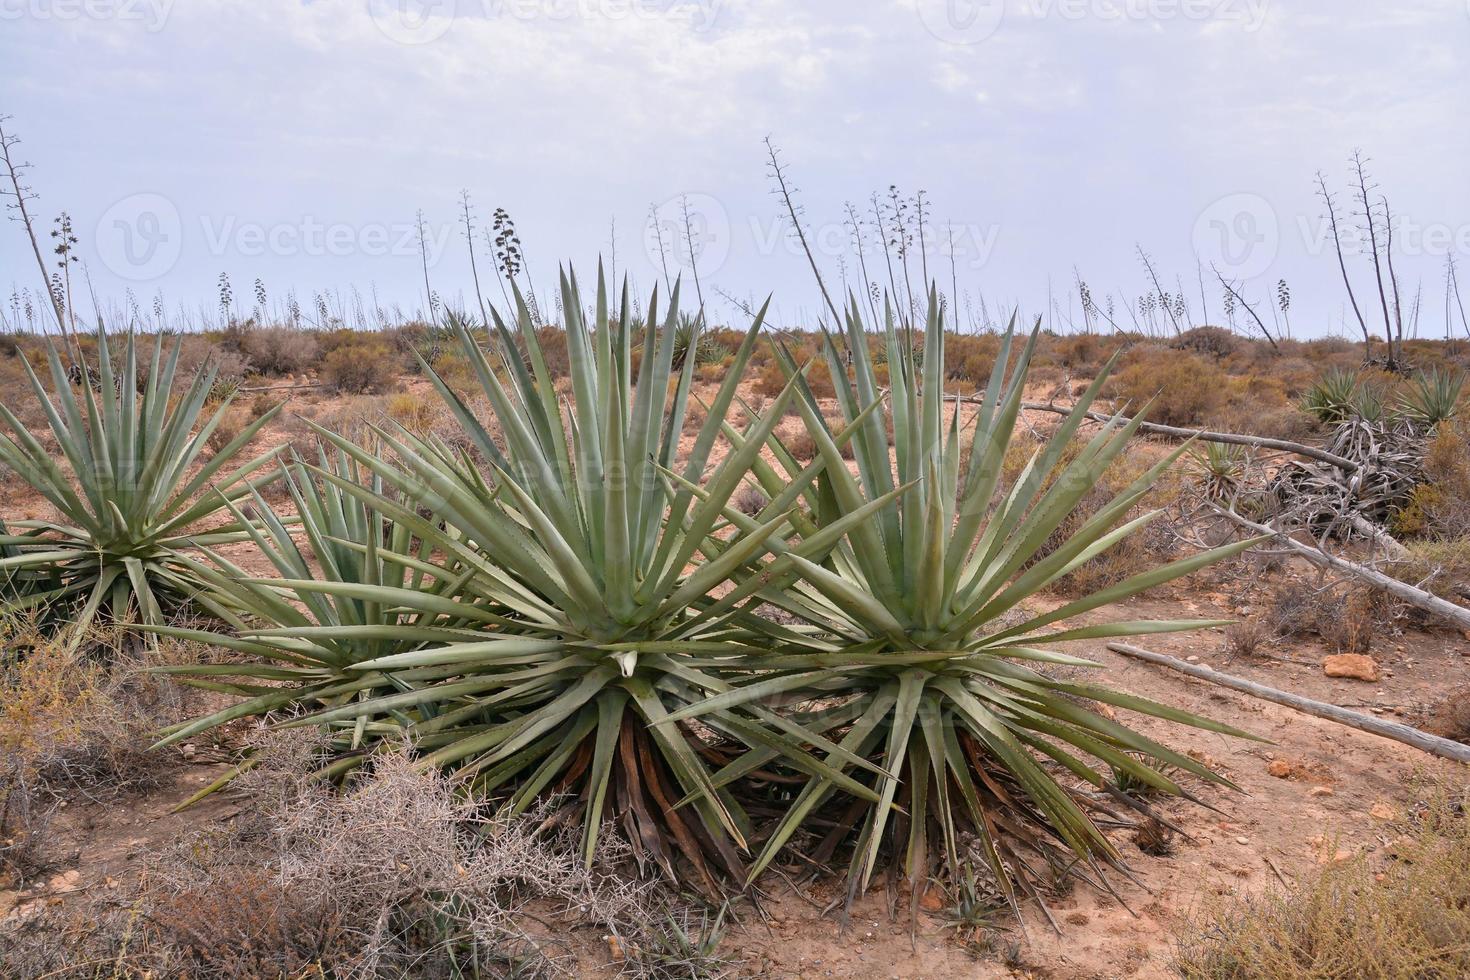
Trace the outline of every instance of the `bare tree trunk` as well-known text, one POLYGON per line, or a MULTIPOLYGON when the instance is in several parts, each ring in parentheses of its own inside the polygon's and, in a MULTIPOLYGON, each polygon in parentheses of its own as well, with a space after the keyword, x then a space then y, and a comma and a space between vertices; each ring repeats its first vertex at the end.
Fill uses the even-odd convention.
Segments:
POLYGON ((1376 224, 1369 198, 1363 159, 1360 151, 1355 151, 1353 161, 1367 225, 1375 272, 1375 279, 1379 294, 1385 326, 1385 337, 1389 352, 1387 366, 1390 371, 1397 369, 1397 354, 1394 342, 1394 332, 1388 309, 1387 299, 1377 241, 1376 224))
POLYGON ((1349 574, 1382 589, 1400 600, 1453 623, 1462 630, 1470 630, 1470 610, 1367 567, 1351 562, 1295 540, 1285 533, 1269 526, 1255 523, 1230 510, 1210 503, 1209 508, 1242 528, 1256 533, 1273 535, 1288 548, 1317 566, 1349 574))
MULTIPOLYGON (((1156 292, 1161 300, 1164 294, 1159 283, 1157 276, 1150 260, 1147 255, 1142 249, 1140 244, 1136 243, 1137 252, 1154 285, 1156 292)), ((1182 333, 1177 318, 1165 302, 1166 311, 1171 321, 1176 336, 1182 333)))
POLYGON ((799 240, 826 304, 834 319, 834 329, 841 331, 842 319, 831 299, 807 241, 792 198, 791 191, 785 179, 785 173, 771 138, 767 136, 764 141, 767 148, 773 175, 799 240))
POLYGON ((488 329, 490 325, 478 275, 473 235, 472 216, 468 189, 463 189, 461 198, 462 208, 462 215, 466 230, 466 238, 472 272, 472 277, 478 303, 482 316, 482 324, 488 329))
POLYGON ((1399 285, 1393 263, 1393 238, 1391 213, 1386 196, 1381 196, 1381 203, 1384 214, 1385 236, 1385 252, 1387 263, 1389 280, 1392 286, 1395 324, 1400 358, 1403 354, 1404 326, 1399 285))
POLYGON ((1365 360, 1371 360, 1371 337, 1352 288, 1343 256, 1333 200, 1325 182, 1325 177, 1320 170, 1317 174, 1319 190, 1327 210, 1336 253, 1346 290, 1365 342, 1365 360))
MULTIPOLYGON (((696 287, 696 293, 699 304, 700 317, 703 321, 705 314, 705 305, 694 246, 692 228, 688 203, 688 195, 681 195, 681 205, 687 251, 690 259, 692 272, 696 287)), ((840 329, 840 321, 833 329, 840 329)))
POLYGON ((66 315, 61 306, 61 301, 52 289, 44 258, 40 249, 33 222, 26 203, 35 197, 28 188, 21 184, 21 175, 28 165, 15 162, 11 151, 19 142, 19 137, 5 131, 4 125, 10 117, 0 115, 0 158, 4 162, 11 190, 3 196, 14 197, 14 203, 9 206, 19 214, 19 219, 26 231, 40 273, 45 294, 50 301, 53 313, 63 337, 71 341, 77 365, 82 364, 81 351, 74 333, 69 332, 66 315))

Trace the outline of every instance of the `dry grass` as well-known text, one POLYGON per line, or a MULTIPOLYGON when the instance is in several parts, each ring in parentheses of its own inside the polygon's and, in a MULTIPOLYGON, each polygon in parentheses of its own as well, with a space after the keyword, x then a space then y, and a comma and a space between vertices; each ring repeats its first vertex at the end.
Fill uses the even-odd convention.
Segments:
POLYGON ((21 883, 45 869, 52 858, 45 845, 44 828, 52 812, 69 794, 84 793, 91 797, 142 790, 156 785, 171 757, 147 752, 157 728, 180 720, 197 703, 188 690, 144 672, 145 667, 198 657, 181 644, 166 643, 156 648, 144 648, 99 630, 82 649, 97 651, 94 655, 70 654, 25 622, 0 624, 0 845, 0 888, 21 883))
POLYGON ((1400 836, 1376 857, 1361 855, 1344 862, 1330 862, 1299 880, 1293 888, 1277 888, 1260 895, 1228 900, 1204 912, 1181 942, 1176 965, 1186 980, 1327 980, 1331 978, 1362 980, 1425 980, 1470 976, 1470 878, 1464 874, 1470 863, 1470 831, 1465 814, 1464 788, 1439 792, 1408 821, 1396 828, 1400 836))
POLYGON ((313 736, 297 732, 259 732, 251 740, 258 765, 233 785, 246 802, 236 823, 197 833, 156 858, 127 901, 42 908, 8 919, 0 930, 0 959, 11 976, 36 976, 84 962, 104 965, 97 974, 112 977, 183 976, 202 978, 327 976, 344 977, 578 976, 580 955, 569 923, 592 924, 624 954, 625 976, 718 976, 717 927, 695 930, 695 943, 686 942, 668 923, 692 921, 663 884, 613 873, 628 856, 627 846, 610 834, 592 870, 582 863, 574 834, 546 826, 544 812, 508 820, 488 816, 485 802, 465 795, 443 773, 423 771, 406 751, 384 752, 340 791, 313 779, 323 748, 313 736))

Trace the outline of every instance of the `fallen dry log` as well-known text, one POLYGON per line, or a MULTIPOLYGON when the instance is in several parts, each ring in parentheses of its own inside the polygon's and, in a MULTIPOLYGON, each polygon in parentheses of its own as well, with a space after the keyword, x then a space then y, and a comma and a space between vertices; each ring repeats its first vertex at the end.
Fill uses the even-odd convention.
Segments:
MULTIPOLYGON (((1145 421, 1139 425, 1140 431, 1182 439, 1196 438, 1204 441, 1284 451, 1325 462, 1349 472, 1357 472, 1359 464, 1350 459, 1316 447, 1274 438, 1184 428, 1145 421)), ((1063 415, 1071 415, 1072 409, 1050 403, 1032 402, 1023 402, 1022 407, 1029 410, 1045 411, 1063 415)), ((1108 421, 1111 417, 1103 413, 1088 411, 1085 417, 1098 421, 1108 421)), ((1130 420, 1125 417, 1121 419, 1125 424, 1130 420)))
POLYGON ((1220 672, 1208 667, 1187 663, 1176 658, 1127 644, 1114 642, 1107 645, 1108 649, 1119 654, 1167 667, 1198 679, 1292 708, 1305 713, 1400 742, 1432 754, 1464 763, 1470 763, 1470 745, 1436 736, 1404 724, 1387 721, 1324 702, 1317 701, 1220 672))
POLYGON ((1244 529, 1254 533, 1272 535, 1285 546, 1314 565, 1351 575, 1382 589, 1398 599, 1448 621, 1465 630, 1470 630, 1470 610, 1370 568, 1327 553, 1317 548, 1294 539, 1288 534, 1275 528, 1248 520, 1232 510, 1210 503, 1210 509, 1244 529))

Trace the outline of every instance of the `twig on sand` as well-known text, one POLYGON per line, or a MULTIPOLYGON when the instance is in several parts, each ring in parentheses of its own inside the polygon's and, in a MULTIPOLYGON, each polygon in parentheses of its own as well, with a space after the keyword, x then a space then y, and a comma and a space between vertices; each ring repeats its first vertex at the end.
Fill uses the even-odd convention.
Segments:
POLYGON ((1470 764, 1470 745, 1439 737, 1401 723, 1391 722, 1229 675, 1204 666, 1191 664, 1172 657, 1127 644, 1114 642, 1107 645, 1109 650, 1126 656, 1167 667, 1198 679, 1292 708, 1298 711, 1400 742, 1441 757, 1470 764))

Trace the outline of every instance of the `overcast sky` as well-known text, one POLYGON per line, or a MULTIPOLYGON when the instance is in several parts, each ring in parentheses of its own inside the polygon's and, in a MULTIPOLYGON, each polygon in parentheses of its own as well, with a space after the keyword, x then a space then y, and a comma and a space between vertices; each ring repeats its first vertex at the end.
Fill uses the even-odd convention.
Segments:
MULTIPOLYGON (((558 261, 572 260, 587 279, 600 252, 646 292, 663 276, 649 209, 656 209, 672 273, 687 265, 680 200, 688 198, 704 295, 716 320, 740 319, 728 299, 773 295, 783 323, 815 319, 822 303, 768 178, 763 138, 779 145, 828 283, 862 289, 843 205, 852 201, 864 223, 869 279, 889 284, 869 199, 896 184, 905 199, 922 189, 931 209, 925 228, 929 274, 951 293, 951 248, 962 322, 1012 306, 1081 325, 1076 275, 1124 326, 1138 296, 1152 289, 1134 244, 1151 255, 1165 292, 1186 294, 1192 319, 1225 317, 1210 263, 1235 280, 1269 320, 1279 278, 1291 284, 1291 322, 1299 336, 1340 330, 1345 296, 1315 195, 1314 172, 1325 169, 1348 224, 1348 156, 1360 146, 1395 215, 1395 260, 1407 310, 1422 288, 1421 334, 1443 336, 1446 255, 1456 255, 1470 302, 1470 5, 1464 0, 825 0, 0 0, 0 113, 10 113, 46 225, 63 207, 73 215, 81 255, 105 304, 131 292, 145 315, 160 291, 168 308, 216 306, 218 275, 228 273, 237 309, 249 313, 258 277, 274 307, 292 290, 309 316, 317 290, 388 307, 425 305, 413 216, 426 215, 432 287, 447 303, 474 302, 457 198, 467 187, 482 229, 497 206, 513 215, 537 289, 548 295, 558 261)), ((0 227, 0 287, 34 287, 40 278, 18 225, 0 227)), ((486 298, 499 300, 486 242, 477 238, 486 298)), ((1370 289, 1372 262, 1361 252, 1348 259, 1361 291, 1370 289)), ((922 277, 918 242, 910 251, 911 281, 922 277)))

